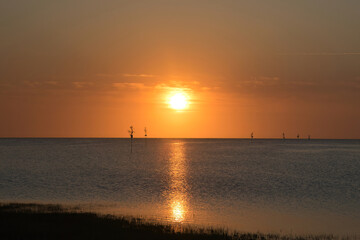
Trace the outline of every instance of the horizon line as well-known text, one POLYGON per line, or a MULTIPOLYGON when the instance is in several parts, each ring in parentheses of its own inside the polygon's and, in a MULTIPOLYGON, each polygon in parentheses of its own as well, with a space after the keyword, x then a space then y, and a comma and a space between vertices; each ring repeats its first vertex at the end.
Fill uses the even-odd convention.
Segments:
MULTIPOLYGON (((310 139, 306 138, 287 138, 283 139, 282 137, 274 138, 268 138, 264 137, 256 138, 251 139, 250 137, 201 137, 136 137, 132 138, 135 139, 218 139, 241 140, 239 139, 248 140, 283 140, 314 140, 360 140, 360 138, 316 138, 311 137, 310 139)), ((0 137, 0 139, 132 139, 129 137, 0 137)))

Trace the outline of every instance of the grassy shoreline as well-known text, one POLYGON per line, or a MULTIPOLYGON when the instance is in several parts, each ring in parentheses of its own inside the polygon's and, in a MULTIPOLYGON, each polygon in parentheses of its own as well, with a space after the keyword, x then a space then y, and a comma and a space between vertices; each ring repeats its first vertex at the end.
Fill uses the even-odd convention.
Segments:
POLYGON ((180 229, 175 225, 169 225, 151 222, 139 218, 121 217, 110 215, 100 215, 89 212, 83 212, 80 208, 74 207, 65 208, 64 206, 53 204, 8 203, 0 203, 0 239, 165 239, 209 239, 213 240, 220 239, 232 240, 241 239, 246 240, 255 239, 259 240, 274 239, 288 240, 293 239, 299 240, 304 239, 358 239, 357 236, 352 236, 340 237, 332 235, 287 235, 258 233, 230 232, 225 229, 204 228, 200 228, 185 226, 180 229))

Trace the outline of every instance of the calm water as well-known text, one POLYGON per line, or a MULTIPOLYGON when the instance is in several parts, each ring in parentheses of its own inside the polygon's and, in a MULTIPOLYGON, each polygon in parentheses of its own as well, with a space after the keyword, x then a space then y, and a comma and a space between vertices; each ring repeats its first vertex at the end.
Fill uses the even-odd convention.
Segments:
POLYGON ((82 204, 94 210, 119 214, 141 216, 162 221, 203 225, 224 226, 244 231, 257 231, 295 233, 360 233, 360 140, 354 140, 268 140, 255 139, 251 144, 249 140, 199 139, 135 139, 131 155, 129 139, 0 139, 0 201, 52 202, 71 204, 82 204))

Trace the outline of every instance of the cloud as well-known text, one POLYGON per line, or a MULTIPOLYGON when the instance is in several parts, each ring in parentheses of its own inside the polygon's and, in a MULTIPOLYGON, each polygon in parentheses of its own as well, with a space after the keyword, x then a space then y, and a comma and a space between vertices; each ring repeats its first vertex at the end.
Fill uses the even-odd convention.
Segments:
POLYGON ((82 82, 76 81, 71 83, 77 88, 83 88, 88 87, 93 85, 93 83, 91 82, 82 82))
POLYGON ((156 75, 148 74, 122 74, 123 77, 133 77, 148 78, 152 78, 156 77, 156 75))
POLYGON ((358 77, 354 79, 349 81, 344 82, 343 80, 342 84, 345 86, 347 86, 351 88, 360 88, 360 77, 358 77))
POLYGON ((46 84, 51 85, 56 85, 59 83, 56 81, 45 81, 46 84))
POLYGON ((275 76, 276 77, 263 76, 259 76, 261 77, 251 77, 251 79, 246 81, 241 81, 239 84, 239 86, 250 86, 254 87, 261 86, 271 86, 278 85, 280 82, 280 78, 275 76))
POLYGON ((343 55, 360 55, 360 52, 351 52, 353 53, 350 52, 348 53, 343 53, 343 55))
POLYGON ((342 53, 326 52, 315 52, 311 53, 288 53, 278 54, 276 55, 287 56, 338 56, 355 55, 360 55, 360 52, 346 52, 342 53))
POLYGON ((118 74, 120 73, 113 74, 103 73, 99 73, 95 75, 98 77, 105 78, 138 78, 153 78, 158 77, 158 75, 148 74, 141 73, 139 74, 126 73, 118 74))
POLYGON ((127 82, 123 83, 113 83, 112 86, 119 89, 129 88, 132 89, 140 90, 148 88, 147 86, 146 86, 142 83, 130 83, 127 82))
POLYGON ((37 87, 41 85, 42 84, 38 81, 24 81, 24 83, 28 86, 33 87, 37 87))
POLYGON ((111 74, 103 73, 99 73, 95 75, 98 77, 104 77, 109 78, 122 76, 122 74, 111 74))
POLYGON ((180 90, 184 92, 189 92, 193 90, 192 88, 187 85, 184 85, 177 82, 174 82, 169 84, 163 83, 156 84, 154 88, 158 90, 176 91, 180 91, 180 90))
POLYGON ((202 87, 201 90, 206 91, 212 90, 210 89, 212 88, 207 87, 202 87))

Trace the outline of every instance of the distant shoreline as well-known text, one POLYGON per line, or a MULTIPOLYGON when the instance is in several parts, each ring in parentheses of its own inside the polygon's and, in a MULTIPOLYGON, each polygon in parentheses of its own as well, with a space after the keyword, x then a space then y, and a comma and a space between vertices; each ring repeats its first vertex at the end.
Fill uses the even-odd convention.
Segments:
POLYGON ((75 207, 66 208, 62 205, 56 204, 18 203, 0 203, 0 238, 3 239, 165 239, 226 239, 230 240, 243 239, 249 240, 254 239, 268 240, 273 239, 284 240, 319 239, 359 239, 359 236, 353 236, 319 235, 288 235, 269 233, 260 233, 230 232, 226 229, 216 228, 201 228, 178 224, 170 225, 151 222, 139 218, 123 217, 117 217, 113 215, 99 215, 91 212, 87 212, 75 207))

